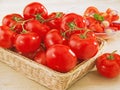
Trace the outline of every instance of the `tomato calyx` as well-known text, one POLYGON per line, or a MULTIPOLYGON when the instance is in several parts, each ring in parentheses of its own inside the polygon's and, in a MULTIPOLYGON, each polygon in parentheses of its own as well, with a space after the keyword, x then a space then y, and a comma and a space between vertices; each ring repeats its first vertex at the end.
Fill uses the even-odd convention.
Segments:
POLYGON ((57 12, 55 18, 58 18, 62 17, 63 13, 59 12, 57 12))
POLYGON ((43 22, 48 22, 54 20, 58 18, 61 18, 64 14, 61 12, 56 12, 54 17, 49 18, 44 20, 43 22))
POLYGON ((66 35, 67 33, 71 33, 75 31, 87 30, 85 29, 87 28, 83 28, 77 27, 77 25, 73 22, 69 22, 68 25, 69 29, 63 32, 62 35, 62 36, 66 38, 67 36, 66 35))
POLYGON ((23 21, 23 19, 19 17, 14 16, 13 19, 14 21, 18 22, 23 21))
POLYGON ((118 51, 116 50, 114 51, 107 56, 107 59, 110 60, 114 60, 115 56, 114 58, 114 54, 118 51))
POLYGON ((82 39, 86 39, 87 37, 87 33, 92 31, 90 30, 86 29, 88 30, 84 30, 86 31, 82 34, 80 34, 80 38, 82 39))
POLYGON ((40 21, 42 24, 45 20, 42 16, 41 14, 40 14, 36 14, 35 16, 36 20, 40 21))
POLYGON ((75 24, 74 22, 69 22, 71 23, 68 23, 69 28, 73 30, 73 29, 78 28, 75 24))

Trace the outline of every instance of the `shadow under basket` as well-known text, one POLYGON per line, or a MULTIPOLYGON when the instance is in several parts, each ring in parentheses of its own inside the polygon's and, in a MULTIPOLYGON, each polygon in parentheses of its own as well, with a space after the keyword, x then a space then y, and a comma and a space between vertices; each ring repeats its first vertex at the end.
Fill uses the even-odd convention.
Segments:
POLYGON ((21 73, 22 73, 27 77, 30 79, 35 81, 48 88, 52 90, 65 90, 67 89, 74 83, 78 80, 80 79, 92 69, 95 65, 95 61, 98 56, 102 54, 102 51, 105 44, 105 41, 100 39, 99 41, 100 43, 100 47, 98 52, 94 57, 89 60, 84 61, 76 66, 74 69, 69 72, 65 73, 61 73, 53 70, 43 65, 37 63, 32 60, 29 59, 15 52, 11 51, 7 49, 0 48, 0 61, 5 63, 11 67, 15 70, 20 72, 21 73))

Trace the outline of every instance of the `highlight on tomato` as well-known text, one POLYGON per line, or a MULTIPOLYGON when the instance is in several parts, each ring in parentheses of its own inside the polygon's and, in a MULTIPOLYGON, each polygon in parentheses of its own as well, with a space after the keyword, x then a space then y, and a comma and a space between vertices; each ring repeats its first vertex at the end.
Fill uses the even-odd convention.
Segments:
POLYGON ((65 73, 65 72, 69 72, 71 70, 77 65, 77 58, 73 51, 70 49, 71 48, 65 45, 60 44, 56 44, 52 46, 46 51, 46 62, 47 66, 54 70, 65 73))

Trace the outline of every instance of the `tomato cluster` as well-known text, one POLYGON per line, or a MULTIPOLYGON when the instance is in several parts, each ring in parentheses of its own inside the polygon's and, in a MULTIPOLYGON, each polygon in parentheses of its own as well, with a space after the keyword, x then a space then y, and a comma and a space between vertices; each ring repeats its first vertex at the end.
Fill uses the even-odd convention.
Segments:
MULTIPOLYGON (((74 13, 55 12, 51 12, 50 15, 45 7, 45 6, 38 2, 33 2, 29 4, 24 7, 23 11, 23 15, 17 14, 19 13, 14 13, 4 16, 2 20, 2 24, 0 27, 0 47, 6 48, 14 51, 31 59, 37 62, 38 63, 45 65, 57 71, 62 72, 67 72, 71 70, 79 63, 85 60, 88 60, 94 56, 95 56, 99 49, 99 42, 98 42, 93 28, 90 28, 90 24, 88 25, 86 21, 90 19, 89 23, 92 22, 90 17, 86 16, 86 13, 88 13, 88 9, 86 12, 84 16, 74 13)), ((117 18, 113 19, 117 21, 117 18)), ((96 31, 99 28, 95 28, 96 31)), ((96 22, 95 18, 92 17, 96 22)), ((96 24, 92 25, 95 26, 95 25, 96 24)))

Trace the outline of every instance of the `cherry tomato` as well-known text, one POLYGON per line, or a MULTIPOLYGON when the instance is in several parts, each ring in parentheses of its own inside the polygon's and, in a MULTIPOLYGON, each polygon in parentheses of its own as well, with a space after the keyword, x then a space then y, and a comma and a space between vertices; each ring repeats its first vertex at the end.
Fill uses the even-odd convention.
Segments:
POLYGON ((11 31, 9 27, 4 25, 5 26, 0 26, 0 47, 7 48, 12 48, 13 46, 13 42, 15 34, 16 35, 14 31, 13 33, 12 29, 11 31))
POLYGON ((79 60, 80 58, 80 61, 87 60, 91 58, 96 55, 96 54, 98 51, 99 45, 95 38, 94 38, 89 35, 88 36, 83 34, 75 34, 71 36, 69 41, 69 45, 72 50, 76 55, 79 60))
POLYGON ((63 42, 63 38, 60 34, 60 33, 57 29, 53 29, 51 30, 46 34, 44 42, 46 47, 48 48, 49 47, 55 44, 62 44, 63 42))
POLYGON ((63 73, 70 71, 71 70, 76 66, 77 62, 77 57, 76 56, 68 46, 60 44, 56 44, 52 46, 47 50, 46 55, 46 63, 48 67, 53 68, 51 69, 61 72, 65 72, 63 73))
POLYGON ((61 30, 61 22, 62 18, 65 14, 62 12, 53 12, 51 13, 50 13, 48 17, 46 22, 48 26, 50 26, 51 29, 56 29, 61 30))
POLYGON ((43 24, 36 20, 31 20, 27 22, 24 24, 25 31, 26 30, 31 31, 36 33, 39 34, 39 35, 43 41, 44 39, 44 38, 47 32, 51 30, 50 29, 47 25, 43 24))
POLYGON ((9 27, 14 31, 18 33, 20 33, 22 30, 22 25, 21 24, 24 19, 23 18, 20 14, 14 13, 13 14, 9 14, 5 16, 4 17, 2 20, 2 25, 5 25, 9 27))
POLYGON ((41 40, 41 39, 37 33, 31 32, 25 32, 27 33, 23 33, 19 34, 16 36, 14 44, 16 49, 17 49, 18 52, 24 53, 28 53, 36 51, 40 46, 41 40))
POLYGON ((96 67, 98 72, 103 76, 109 78, 113 78, 119 75, 120 73, 120 55, 114 53, 114 54, 109 53, 105 53, 103 54, 97 58, 96 63, 96 67))
POLYGON ((68 33, 68 37, 70 37, 71 34, 73 34, 74 32, 79 30, 80 32, 81 28, 84 28, 85 26, 84 20, 82 16, 75 13, 70 13, 65 15, 65 16, 63 16, 63 18, 62 18, 62 24, 61 24, 61 28, 63 31, 68 33), (80 30, 79 29, 80 29, 80 30))
POLYGON ((23 11, 23 15, 25 19, 35 18, 36 19, 40 21, 41 22, 45 21, 43 20, 47 18, 48 14, 47 9, 46 10, 45 6, 38 2, 33 2, 25 6, 24 10, 23 11))

